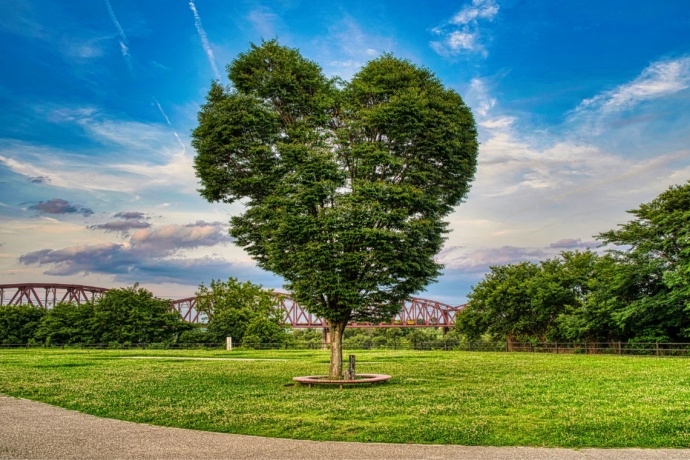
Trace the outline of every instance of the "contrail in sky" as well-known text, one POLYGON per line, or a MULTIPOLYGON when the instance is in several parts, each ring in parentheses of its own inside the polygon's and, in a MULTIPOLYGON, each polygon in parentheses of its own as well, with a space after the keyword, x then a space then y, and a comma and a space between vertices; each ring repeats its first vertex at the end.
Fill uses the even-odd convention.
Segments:
POLYGON ((186 153, 186 149, 184 144, 181 140, 177 132, 175 131, 171 122, 167 115, 158 101, 155 97, 153 97, 153 101, 154 101, 161 114, 164 118, 169 126, 173 129, 173 133, 175 136, 183 151, 183 153, 186 153))
POLYGON ((131 74, 133 71, 131 60, 131 56, 129 52, 128 43, 128 39, 115 14, 109 1, 110 0, 104 0, 107 7, 110 18, 113 23, 117 29, 120 37, 120 41, 119 42, 122 54, 125 59, 130 72, 131 74))
POLYGON ((207 37, 202 25, 201 19, 195 6, 194 2, 190 0, 189 5, 190 8, 193 13, 197 30, 208 59, 213 71, 215 77, 218 82, 221 78, 216 65, 214 56, 211 48, 208 41, 207 37))

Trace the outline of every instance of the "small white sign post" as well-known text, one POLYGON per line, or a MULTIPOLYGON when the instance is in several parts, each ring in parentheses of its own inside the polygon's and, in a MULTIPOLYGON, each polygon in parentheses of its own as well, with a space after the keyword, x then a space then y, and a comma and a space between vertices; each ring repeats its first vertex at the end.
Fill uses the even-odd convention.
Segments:
POLYGON ((227 337, 226 340, 226 349, 227 351, 231 351, 232 349, 232 339, 231 337, 227 337))

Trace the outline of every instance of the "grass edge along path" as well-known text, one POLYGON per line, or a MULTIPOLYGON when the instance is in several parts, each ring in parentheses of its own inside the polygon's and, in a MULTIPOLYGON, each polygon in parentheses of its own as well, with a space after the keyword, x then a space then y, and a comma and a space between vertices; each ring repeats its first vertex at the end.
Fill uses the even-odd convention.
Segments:
POLYGON ((35 400, 99 416, 135 422, 219 432, 300 439, 369 442, 447 444, 497 446, 687 448, 690 444, 690 359, 578 355, 547 355, 461 352, 357 351, 359 373, 386 373, 394 376, 388 384, 358 388, 309 388, 292 385, 292 376, 325 374, 329 355, 321 351, 115 351, 47 350, 0 350, 0 393, 35 400), (250 360, 180 360, 179 358, 246 358, 250 360), (121 359, 136 356, 155 356, 159 359, 121 359))

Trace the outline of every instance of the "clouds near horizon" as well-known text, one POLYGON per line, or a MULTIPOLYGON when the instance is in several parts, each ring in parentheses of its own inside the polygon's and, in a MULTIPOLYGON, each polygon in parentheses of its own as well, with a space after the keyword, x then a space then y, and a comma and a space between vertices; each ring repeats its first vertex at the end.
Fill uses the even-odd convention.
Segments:
MULTIPOLYGON (((209 223, 202 221, 184 225, 172 224, 152 227, 136 228, 132 225, 141 220, 131 220, 129 230, 135 229, 127 241, 120 243, 83 244, 60 249, 43 249, 26 253, 19 257, 19 262, 24 265, 34 265, 45 268, 44 274, 58 276, 71 276, 81 274, 97 273, 114 275, 116 279, 124 281, 136 281, 135 277, 142 281, 151 282, 151 268, 155 266, 166 267, 167 274, 162 276, 168 282, 173 281, 187 284, 188 276, 175 278, 172 273, 182 274, 181 268, 190 266, 203 267, 205 263, 210 267, 226 266, 230 263, 221 258, 201 257, 203 258, 183 257, 185 250, 223 245, 231 242, 226 226, 220 223, 209 223)), ((96 227, 100 229, 110 230, 101 226, 96 227)), ((196 279, 191 284, 199 283, 196 279)), ((122 229, 111 229, 118 231, 122 229)))

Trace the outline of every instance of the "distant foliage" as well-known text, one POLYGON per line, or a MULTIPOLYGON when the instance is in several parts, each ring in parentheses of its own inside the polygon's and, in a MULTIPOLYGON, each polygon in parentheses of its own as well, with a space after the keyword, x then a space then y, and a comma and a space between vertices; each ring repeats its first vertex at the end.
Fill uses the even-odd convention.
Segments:
POLYGON ((457 331, 472 339, 487 335, 495 339, 514 341, 533 340, 679 342, 690 340, 690 181, 684 185, 671 187, 649 203, 643 204, 637 209, 628 212, 636 218, 616 229, 598 235, 598 239, 611 247, 604 257, 591 252, 563 252, 560 258, 546 260, 536 264, 527 262, 494 267, 471 291, 467 308, 457 317, 457 331))
POLYGON ((0 306, 0 344, 25 344, 33 340, 42 318, 45 314, 45 310, 41 308, 27 305, 21 305, 17 306, 0 306))
POLYGON ((49 310, 47 310, 36 333, 36 340, 42 343, 70 344, 81 343, 92 343, 96 342, 94 335, 94 303, 86 303, 79 305, 75 303, 59 303, 49 310))
POLYGON ((209 288, 202 284, 197 291, 197 308, 208 316, 209 320, 207 330, 209 339, 219 342, 225 341, 227 337, 231 337, 236 341, 255 344, 268 343, 284 343, 288 337, 282 324, 284 314, 278 307, 278 300, 271 290, 265 290, 260 286, 247 281, 243 283, 231 277, 226 281, 212 280, 209 288))
POLYGON ((152 293, 147 290, 140 288, 135 283, 133 287, 109 290, 99 299, 94 303, 92 326, 93 338, 97 343, 114 342, 150 343, 171 341, 181 332, 188 327, 177 312, 171 311, 169 301, 154 297, 152 293))
POLYGON ((170 301, 155 298, 152 293, 135 285, 131 287, 118 289, 110 289, 99 299, 94 302, 78 305, 74 303, 59 303, 49 310, 25 305, 0 307, 0 344, 23 344, 36 342, 46 344, 100 344, 151 343, 174 342, 182 332, 191 329, 191 325, 184 323, 178 313, 170 310, 170 301))

